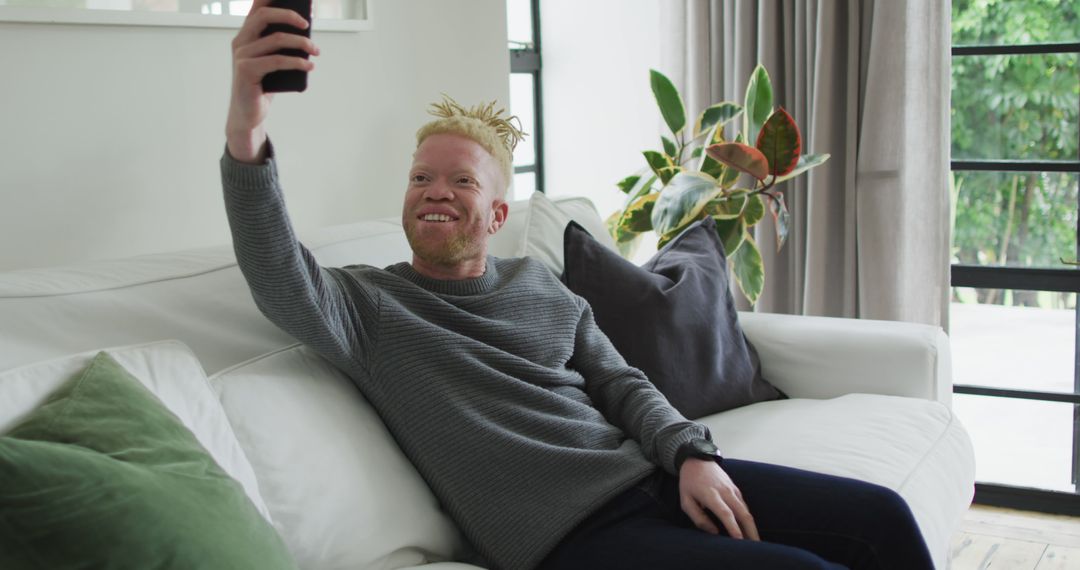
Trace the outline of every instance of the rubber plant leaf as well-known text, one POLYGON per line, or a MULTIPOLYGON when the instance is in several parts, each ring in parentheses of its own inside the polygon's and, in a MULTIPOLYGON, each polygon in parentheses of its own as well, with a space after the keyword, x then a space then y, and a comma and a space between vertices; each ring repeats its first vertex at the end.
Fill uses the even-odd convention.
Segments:
POLYGON ((715 160, 750 175, 758 180, 764 180, 769 174, 769 164, 764 154, 755 148, 742 143, 734 142, 711 145, 706 148, 706 154, 715 160))
POLYGON ((676 174, 660 193, 652 212, 653 229, 660 235, 664 236, 679 228, 684 227, 699 217, 708 202, 720 194, 722 190, 718 187, 715 179, 701 173, 681 172, 676 174))
POLYGON ((748 228, 752 227, 761 221, 765 214, 765 205, 760 195, 751 195, 742 211, 741 217, 748 228))
POLYGON ((625 210, 620 225, 632 232, 639 233, 647 232, 653 229, 651 214, 660 193, 651 193, 641 197, 635 201, 625 210))
POLYGON ((628 194, 624 204, 624 208, 628 206, 641 197, 652 191, 653 184, 656 182, 658 176, 652 175, 647 178, 642 176, 628 194))
POLYGON ((830 158, 830 154, 818 154, 804 155, 800 156, 795 168, 790 172, 777 178, 776 183, 780 183, 793 178, 811 169, 824 163, 830 158))
POLYGON ((677 90, 671 81, 663 74, 656 70, 650 70, 650 84, 662 116, 673 134, 678 134, 686 124, 685 109, 683 102, 677 90))
POLYGON ((754 146, 766 156, 770 169, 770 174, 777 177, 790 173, 795 169, 800 157, 802 145, 801 133, 793 118, 780 106, 768 119, 763 125, 754 146))
POLYGON ((705 109, 696 121, 694 131, 694 136, 696 137, 708 131, 714 127, 721 127, 736 117, 742 112, 743 107, 733 102, 721 102, 705 109))
POLYGON ((743 132, 746 141, 756 141, 758 133, 761 128, 773 111, 773 93, 771 81, 765 68, 759 64, 752 73, 746 89, 744 108, 744 125, 743 132))
POLYGON ((718 220, 714 218, 715 222, 716 232, 722 243, 726 256, 729 258, 737 251, 744 242, 744 236, 746 232, 746 227, 741 218, 718 220))
POLYGON ((609 234, 615 240, 617 244, 621 244, 630 242, 637 238, 640 234, 628 230, 619 224, 623 216, 623 212, 616 211, 605 220, 605 226, 609 234))
POLYGON ((640 181, 641 177, 640 175, 632 175, 625 178, 617 183, 618 188, 624 193, 629 194, 635 185, 640 181))
POLYGON ((666 185, 674 174, 673 170, 673 164, 667 156, 660 152, 648 150, 650 151, 643 151, 643 154, 652 171, 659 177, 662 183, 666 185))
POLYGON ((787 239, 789 231, 790 216, 784 200, 783 194, 777 193, 774 197, 770 195, 769 200, 770 211, 773 217, 776 236, 777 252, 778 254, 787 239))
POLYGON ((674 160, 678 152, 676 144, 671 140, 666 137, 661 136, 662 141, 662 145, 664 149, 665 154, 673 160, 674 160))
POLYGON ((747 194, 743 192, 738 193, 723 195, 710 201, 706 206, 705 211, 717 221, 724 220, 731 220, 740 218, 747 203, 747 194))
POLYGON ((755 304, 764 287, 764 271, 762 258, 756 242, 750 234, 744 230, 742 245, 736 250, 730 258, 735 279, 740 289, 751 304, 755 304))

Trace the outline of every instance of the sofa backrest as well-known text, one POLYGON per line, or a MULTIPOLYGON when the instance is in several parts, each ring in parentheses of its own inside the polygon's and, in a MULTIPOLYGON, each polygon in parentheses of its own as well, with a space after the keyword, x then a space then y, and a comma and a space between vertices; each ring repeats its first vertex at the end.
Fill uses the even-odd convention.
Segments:
MULTIPOLYGON (((265 319, 255 306, 236 264, 230 245, 50 268, 0 272, 0 370, 103 347, 130 345, 166 339, 179 339, 193 350, 209 374, 296 342, 265 319)), ((326 228, 304 234, 300 237, 323 265, 336 266, 361 263, 381 267, 412 258, 398 218, 387 218, 326 228)), ((490 241, 490 254, 502 257, 519 256, 530 201, 512 202, 507 223, 490 241)), ((570 198, 555 201, 561 206, 600 225, 598 214, 587 199, 570 198)))

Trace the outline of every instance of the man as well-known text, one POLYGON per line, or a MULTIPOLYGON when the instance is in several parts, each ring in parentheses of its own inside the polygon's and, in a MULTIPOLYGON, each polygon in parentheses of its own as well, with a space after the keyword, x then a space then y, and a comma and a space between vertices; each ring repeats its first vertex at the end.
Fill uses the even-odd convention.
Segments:
POLYGON ((292 11, 266 7, 268 0, 258 0, 233 43, 234 79, 226 131, 228 148, 221 162, 226 204, 238 259, 258 306, 271 320, 346 372, 376 409, 399 444, 488 567, 500 569, 577 568, 840 568, 829 559, 860 567, 930 568, 928 554, 906 504, 889 490, 860 482, 736 460, 719 461, 705 427, 681 417, 639 371, 628 366, 596 325, 587 302, 567 291, 545 267, 532 259, 499 259, 487 256, 487 241, 506 221, 512 150, 522 134, 491 105, 468 109, 449 101, 436 107, 437 119, 421 128, 403 204, 402 223, 413 252, 412 261, 380 269, 367 266, 322 269, 297 241, 289 224, 264 123, 271 103, 259 84, 266 72, 287 69, 313 70, 311 61, 273 54, 284 47, 319 54, 311 40, 287 33, 258 37, 267 24, 308 25, 292 11))

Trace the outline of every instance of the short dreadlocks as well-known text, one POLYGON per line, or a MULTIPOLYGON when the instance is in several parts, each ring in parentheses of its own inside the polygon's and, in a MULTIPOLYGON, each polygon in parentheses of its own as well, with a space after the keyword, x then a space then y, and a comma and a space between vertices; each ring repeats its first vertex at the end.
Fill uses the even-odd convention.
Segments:
POLYGON ((436 134, 454 134, 468 138, 479 144, 499 162, 506 184, 508 187, 512 176, 512 158, 513 150, 526 134, 521 129, 520 119, 516 116, 503 116, 505 108, 495 109, 496 101, 478 105, 470 109, 464 107, 443 93, 443 102, 432 104, 429 113, 438 118, 422 126, 417 133, 417 147, 429 136, 436 134))

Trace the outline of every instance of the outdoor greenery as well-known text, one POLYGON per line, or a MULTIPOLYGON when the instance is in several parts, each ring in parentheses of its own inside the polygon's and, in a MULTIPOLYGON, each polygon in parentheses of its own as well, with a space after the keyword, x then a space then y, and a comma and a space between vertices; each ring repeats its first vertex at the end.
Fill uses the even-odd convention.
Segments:
MULTIPOLYGON (((1038 55, 960 56, 952 57, 952 159, 1077 160, 1080 156, 1080 53, 1038 55)), ((970 172, 953 172, 954 225, 953 263, 1065 268, 1062 259, 1075 261, 1077 250, 1078 179, 1076 173, 970 172)), ((952 43, 958 46, 1074 42, 1080 39, 1080 0, 952 0, 952 43)), ((999 290, 978 290, 978 302, 1068 308, 1075 304, 1075 294, 1044 295, 1018 291, 1006 295, 999 290)), ((969 295, 960 295, 957 301, 970 301, 969 295)))
POLYGON ((772 216, 778 251, 787 237, 789 214, 783 197, 776 185, 828 161, 829 154, 803 154, 801 133, 793 118, 781 106, 774 109, 772 83, 764 67, 759 64, 750 75, 743 104, 730 101, 718 102, 703 110, 695 122, 688 123, 682 98, 669 78, 654 69, 650 73, 650 84, 661 115, 671 132, 671 137, 661 136, 661 150, 643 151, 645 167, 616 184, 626 196, 625 206, 607 220, 608 228, 625 255, 644 233, 654 231, 659 236, 658 248, 672 240, 697 221, 711 217, 740 291, 753 305, 762 292, 765 278, 763 259, 750 229, 764 218, 767 210, 772 216), (725 137, 725 125, 741 125, 741 132, 725 137))

